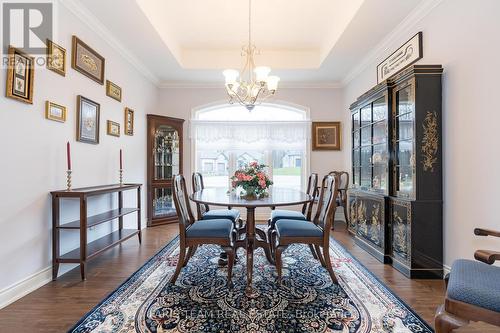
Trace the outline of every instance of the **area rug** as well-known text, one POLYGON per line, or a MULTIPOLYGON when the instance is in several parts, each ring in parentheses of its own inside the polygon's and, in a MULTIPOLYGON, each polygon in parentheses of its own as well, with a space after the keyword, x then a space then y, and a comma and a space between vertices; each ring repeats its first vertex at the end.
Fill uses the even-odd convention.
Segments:
POLYGON ((290 246, 284 253, 284 276, 282 285, 276 284, 276 270, 266 260, 262 249, 257 250, 254 259, 254 287, 258 295, 252 299, 245 296, 245 253, 241 248, 238 254, 239 258, 234 266, 233 289, 226 288, 226 269, 218 267, 219 246, 202 246, 182 271, 175 285, 168 283, 178 260, 179 240, 174 239, 117 289, 76 324, 70 332, 252 332, 396 332, 435 332, 425 322, 338 243, 331 238, 330 249, 333 266, 340 284, 333 284, 328 273, 312 256, 307 246, 301 245, 290 246))

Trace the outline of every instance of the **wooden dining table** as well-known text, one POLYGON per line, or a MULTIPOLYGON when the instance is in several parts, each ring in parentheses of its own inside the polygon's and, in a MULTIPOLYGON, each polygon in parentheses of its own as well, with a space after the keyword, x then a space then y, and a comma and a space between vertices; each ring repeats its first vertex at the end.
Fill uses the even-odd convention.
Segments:
POLYGON ((274 187, 269 190, 269 196, 256 199, 249 199, 241 196, 235 192, 229 192, 224 188, 206 188, 190 195, 190 199, 196 203, 214 206, 235 207, 241 207, 247 210, 245 235, 243 239, 238 239, 236 243, 237 248, 242 247, 246 249, 247 278, 246 295, 249 297, 257 296, 252 287, 253 267, 253 258, 254 250, 260 247, 263 248, 267 259, 272 264, 274 264, 269 243, 267 239, 266 234, 263 230, 256 228, 255 217, 255 212, 256 208, 264 208, 268 207, 274 209, 274 207, 300 205, 312 201, 314 198, 307 193, 292 189, 284 188, 274 187))

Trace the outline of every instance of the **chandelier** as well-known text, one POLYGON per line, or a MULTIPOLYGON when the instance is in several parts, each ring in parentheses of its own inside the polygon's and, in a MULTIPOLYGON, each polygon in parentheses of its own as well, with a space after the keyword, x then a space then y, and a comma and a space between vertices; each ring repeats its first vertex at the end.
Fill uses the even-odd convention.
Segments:
POLYGON ((254 44, 252 44, 251 23, 251 15, 252 11, 251 0, 249 0, 249 9, 248 44, 243 46, 241 56, 246 58, 245 64, 240 72, 233 69, 227 69, 222 72, 225 78, 225 87, 229 97, 229 103, 232 104, 236 102, 244 106, 250 111, 258 104, 268 97, 275 95, 280 78, 276 76, 269 76, 271 68, 264 66, 255 66, 254 57, 258 53, 254 44))

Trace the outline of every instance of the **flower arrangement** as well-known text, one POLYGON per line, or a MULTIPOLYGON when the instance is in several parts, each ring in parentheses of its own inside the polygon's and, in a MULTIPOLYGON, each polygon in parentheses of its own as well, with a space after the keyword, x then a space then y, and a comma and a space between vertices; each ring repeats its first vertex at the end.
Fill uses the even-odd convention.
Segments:
POLYGON ((243 167, 235 172, 234 176, 231 177, 231 185, 233 190, 235 190, 239 187, 243 189, 244 193, 243 194, 244 196, 250 198, 252 197, 257 198, 262 197, 268 195, 267 190, 273 183, 270 179, 266 172, 267 166, 254 161, 243 167))

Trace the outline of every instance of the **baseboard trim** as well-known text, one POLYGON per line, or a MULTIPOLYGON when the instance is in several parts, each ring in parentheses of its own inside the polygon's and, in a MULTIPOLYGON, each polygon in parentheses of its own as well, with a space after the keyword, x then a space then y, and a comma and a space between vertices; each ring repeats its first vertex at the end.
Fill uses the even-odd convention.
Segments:
POLYGON ((39 288, 52 280, 52 271, 50 266, 38 272, 31 275, 7 287, 0 291, 0 309, 5 307, 23 297, 39 288))

